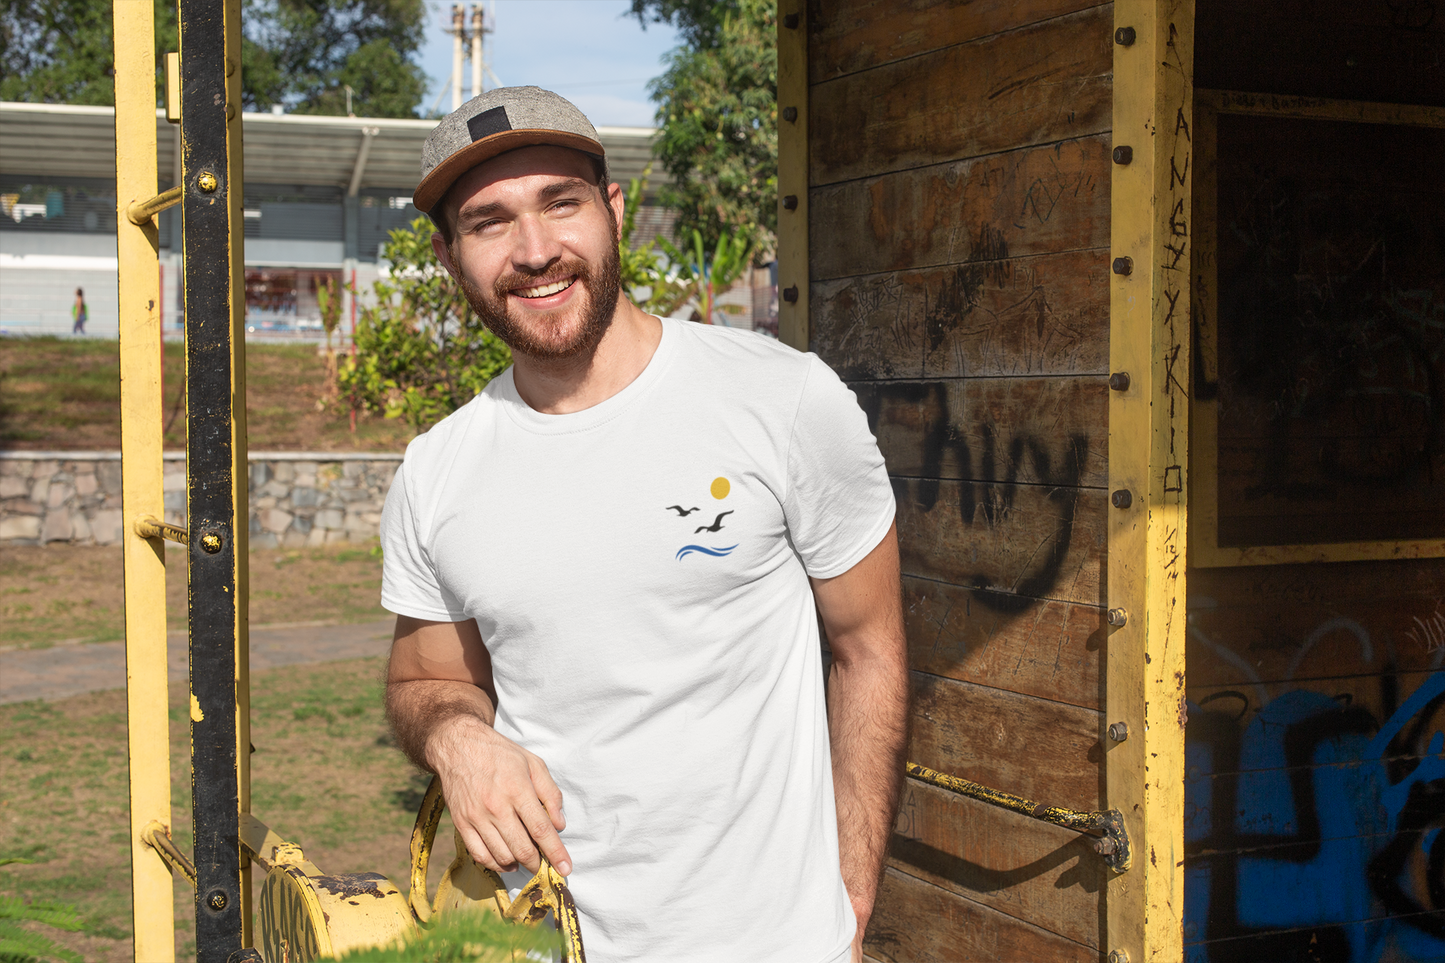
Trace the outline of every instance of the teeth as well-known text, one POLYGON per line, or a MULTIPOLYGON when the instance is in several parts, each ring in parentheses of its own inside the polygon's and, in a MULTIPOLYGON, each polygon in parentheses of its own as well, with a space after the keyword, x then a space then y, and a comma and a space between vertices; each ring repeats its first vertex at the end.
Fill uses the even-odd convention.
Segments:
POLYGON ((537 298, 546 297, 561 292, 574 284, 575 278, 570 278, 564 280, 536 287, 524 289, 517 289, 514 293, 525 298, 537 298))

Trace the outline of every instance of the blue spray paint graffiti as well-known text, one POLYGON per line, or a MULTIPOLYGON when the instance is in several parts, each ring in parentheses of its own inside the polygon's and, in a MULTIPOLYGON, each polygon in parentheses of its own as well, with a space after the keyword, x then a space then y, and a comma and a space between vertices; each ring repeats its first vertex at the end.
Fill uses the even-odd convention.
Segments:
MULTIPOLYGON (((1439 730, 1445 715, 1445 671, 1435 671, 1401 704, 1394 672, 1379 676, 1383 723, 1368 709, 1317 690, 1295 689, 1270 700, 1240 729, 1249 701, 1244 692, 1221 692, 1190 706, 1186 743, 1186 806, 1185 943, 1188 963, 1314 960, 1371 963, 1384 960, 1445 961, 1445 807, 1445 735, 1439 730)), ((1368 635, 1357 632, 1368 662, 1368 635)))

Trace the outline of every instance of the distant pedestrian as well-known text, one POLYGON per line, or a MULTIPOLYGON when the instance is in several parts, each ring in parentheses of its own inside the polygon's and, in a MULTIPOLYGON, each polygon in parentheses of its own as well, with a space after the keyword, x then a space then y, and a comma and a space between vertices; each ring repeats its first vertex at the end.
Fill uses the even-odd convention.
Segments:
POLYGON ((88 309, 81 288, 77 288, 75 301, 72 306, 73 327, 72 334, 85 334, 85 325, 88 318, 88 309))

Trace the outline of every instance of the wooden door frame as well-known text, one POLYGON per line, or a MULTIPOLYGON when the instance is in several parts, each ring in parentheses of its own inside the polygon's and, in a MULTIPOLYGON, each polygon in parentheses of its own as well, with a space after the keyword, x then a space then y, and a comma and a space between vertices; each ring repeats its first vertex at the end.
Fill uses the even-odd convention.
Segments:
POLYGON ((1111 629, 1106 649, 1106 705, 1102 720, 1107 806, 1122 811, 1135 850, 1134 869, 1107 883, 1105 946, 1110 963, 1182 959, 1185 690, 1186 546, 1189 416, 1191 152, 1194 0, 1115 0, 1110 341, 1108 593, 1111 629), (1122 742, 1109 737, 1111 723, 1127 725, 1122 742))

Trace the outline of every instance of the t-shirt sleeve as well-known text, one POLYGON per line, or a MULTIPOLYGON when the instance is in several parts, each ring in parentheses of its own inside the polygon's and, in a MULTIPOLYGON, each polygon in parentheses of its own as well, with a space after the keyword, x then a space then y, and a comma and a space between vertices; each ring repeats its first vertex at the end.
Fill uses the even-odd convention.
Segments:
POLYGON ((878 545, 894 519, 895 502, 883 459, 855 395, 825 363, 811 355, 793 426, 787 457, 788 484, 783 506, 790 537, 810 577, 830 578, 848 571, 878 545))
POLYGON ((380 527, 380 539, 383 552, 383 569, 381 599, 382 606, 396 614, 432 621, 463 621, 469 618, 460 602, 441 585, 425 548, 408 484, 409 468, 405 463, 396 473, 384 505, 380 527))

